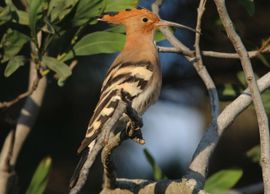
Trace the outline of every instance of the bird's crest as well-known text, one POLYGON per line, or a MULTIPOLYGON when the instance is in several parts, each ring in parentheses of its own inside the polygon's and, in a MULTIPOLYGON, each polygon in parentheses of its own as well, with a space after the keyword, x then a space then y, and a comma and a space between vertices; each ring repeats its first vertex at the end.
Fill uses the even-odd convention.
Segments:
POLYGON ((111 23, 116 23, 114 24, 120 23, 124 20, 131 17, 142 15, 146 16, 154 21, 159 19, 155 14, 148 10, 147 9, 138 7, 138 8, 131 9, 127 9, 122 11, 109 13, 105 13, 104 15, 99 18, 99 20, 111 23))

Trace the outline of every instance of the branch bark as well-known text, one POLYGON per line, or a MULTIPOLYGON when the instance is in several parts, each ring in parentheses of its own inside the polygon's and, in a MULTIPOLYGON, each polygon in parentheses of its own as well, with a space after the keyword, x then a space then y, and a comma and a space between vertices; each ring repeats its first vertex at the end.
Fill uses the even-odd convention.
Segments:
MULTIPOLYGON (((7 194, 12 189, 14 189, 15 177, 16 173, 14 168, 16 164, 19 154, 23 145, 35 122, 41 106, 46 88, 47 84, 46 78, 44 76, 40 81, 35 91, 31 95, 27 97, 26 101, 20 113, 15 131, 11 131, 8 135, 5 141, 1 151, 0 160, 0 194, 7 194), (14 138, 12 141, 12 137, 14 138)), ((38 76, 36 69, 36 64, 32 61, 30 66, 29 81, 29 90, 33 87, 34 81, 38 76)), ((41 36, 40 32, 38 36, 40 40, 41 36)))
MULTIPOLYGON (((195 52, 196 62, 193 64, 196 70, 203 81, 208 91, 209 96, 210 100, 211 110, 211 122, 208 128, 206 133, 201 140, 193 156, 193 158, 189 166, 189 173, 185 177, 192 179, 196 178, 197 185, 200 189, 203 188, 207 174, 208 165, 209 163, 210 157, 216 145, 217 144, 213 144, 213 138, 218 133, 216 132, 217 126, 217 120, 219 113, 219 100, 217 91, 214 82, 208 72, 206 68, 203 64, 200 47, 200 33, 196 33, 195 38, 195 52), (207 147, 207 149, 204 148, 207 147)), ((201 21, 205 8, 206 0, 201 0, 197 12, 197 20, 196 31, 201 32, 201 21)))
MULTIPOLYGON (((114 127, 118 120, 125 111, 127 106, 127 104, 120 100, 117 107, 114 109, 116 110, 113 114, 111 118, 108 122, 106 122, 100 136, 95 143, 94 148, 87 154, 87 158, 82 167, 79 173, 79 175, 78 179, 75 184, 75 186, 71 188, 69 194, 76 194, 80 192, 86 181, 88 177, 89 171, 94 161, 97 154, 103 147, 104 141, 106 138, 107 134, 110 134, 114 127)), ((106 158, 104 158, 103 161, 106 162, 106 158)), ((108 184, 112 181, 108 180, 108 184)))
MULTIPOLYGON (((183 193, 187 194, 199 193, 207 193, 204 191, 199 189, 196 180, 195 176, 193 179, 167 180, 157 182, 153 182, 148 180, 136 179, 137 180, 123 179, 117 179, 115 185, 116 183, 116 189, 109 189, 107 188, 102 190, 101 194, 122 194, 130 193, 150 194, 154 194, 158 191, 162 193, 183 193)), ((242 112, 251 104, 252 100, 250 90, 246 89, 244 92, 225 108, 220 114, 217 119, 217 128, 218 130, 215 136, 210 136, 209 139, 211 139, 213 144, 215 145, 228 126, 236 119, 238 115, 242 112)), ((259 88, 259 91, 262 92, 268 88, 270 88, 270 72, 260 78, 257 83, 259 88)), ((200 145, 198 149, 213 149, 213 147, 208 147, 204 145, 200 145)), ((117 136, 113 138, 118 138, 117 136)))
POLYGON ((257 117, 259 127, 261 147, 261 161, 262 171, 264 186, 264 194, 270 194, 270 152, 269 131, 268 119, 267 117, 262 100, 256 81, 250 60, 246 49, 241 40, 239 36, 236 32, 233 26, 232 22, 230 18, 225 4, 225 0, 214 0, 220 17, 228 37, 233 45, 240 58, 242 66, 251 94, 257 117))
MULTIPOLYGON (((238 59, 240 58, 238 54, 236 53, 216 52, 218 51, 202 51, 202 55, 206 57, 220 58, 227 59, 238 59)), ((158 46, 158 51, 161 52, 166 52, 173 53, 184 54, 178 48, 174 47, 166 47, 158 46)), ((260 50, 256 50, 252 51, 249 51, 248 54, 249 58, 254 58, 258 56, 258 55, 262 53, 266 53, 270 52, 268 50, 266 51, 261 52, 260 50)), ((192 57, 191 55, 190 57, 192 57)))

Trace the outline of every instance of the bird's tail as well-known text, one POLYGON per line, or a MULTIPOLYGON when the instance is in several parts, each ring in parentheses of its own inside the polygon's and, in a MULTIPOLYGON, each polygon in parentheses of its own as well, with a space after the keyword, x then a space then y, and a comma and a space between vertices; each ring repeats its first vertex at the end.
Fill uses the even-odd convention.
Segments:
POLYGON ((79 177, 81 169, 82 169, 88 157, 91 155, 92 158, 90 166, 87 167, 90 168, 94 162, 95 159, 97 154, 98 154, 101 148, 98 148, 98 146, 96 146, 96 140, 92 141, 90 145, 80 152, 81 153, 81 157, 76 167, 70 180, 70 182, 69 187, 72 188, 74 187, 79 177))
POLYGON ((89 150, 89 148, 85 149, 82 153, 81 157, 76 167, 70 180, 69 187, 72 188, 74 187, 78 179, 80 173, 80 169, 81 170, 83 165, 85 162, 86 161, 89 150))

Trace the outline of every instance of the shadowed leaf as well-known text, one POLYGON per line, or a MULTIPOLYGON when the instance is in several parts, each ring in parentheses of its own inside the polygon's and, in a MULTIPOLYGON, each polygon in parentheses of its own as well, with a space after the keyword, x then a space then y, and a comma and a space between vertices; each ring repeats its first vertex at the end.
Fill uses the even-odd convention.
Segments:
POLYGON ((3 36, 0 43, 0 48, 2 48, 4 50, 4 54, 3 58, 1 62, 5 62, 17 54, 22 48, 24 44, 30 40, 30 38, 22 33, 18 31, 14 30, 8 29, 6 33, 3 36))
POLYGON ((54 1, 50 1, 48 10, 48 14, 50 17, 50 22, 59 21, 61 21, 73 8, 79 0, 52 0, 54 1))
POLYGON ((254 15, 255 11, 255 7, 254 0, 238 0, 238 1, 245 9, 250 16, 254 15))
POLYGON ((251 162, 258 163, 260 162, 260 145, 257 145, 251 148, 251 149, 247 151, 246 155, 253 161, 251 162))
POLYGON ((16 71, 19 67, 24 65, 25 60, 24 56, 16 56, 12 58, 11 58, 8 63, 5 69, 4 73, 5 77, 8 77, 16 71))
POLYGON ((38 13, 39 15, 42 10, 43 1, 45 0, 30 0, 28 1, 29 5, 29 12, 28 10, 29 16, 29 23, 32 34, 34 37, 36 34, 36 25, 38 18, 38 13))
POLYGON ((270 113, 270 89, 267 89, 267 90, 263 92, 262 97, 265 109, 267 113, 270 113))
POLYGON ((11 20, 12 16, 11 17, 11 12, 10 7, 6 6, 7 7, 0 7, 0 25, 2 25, 10 20, 11 20))

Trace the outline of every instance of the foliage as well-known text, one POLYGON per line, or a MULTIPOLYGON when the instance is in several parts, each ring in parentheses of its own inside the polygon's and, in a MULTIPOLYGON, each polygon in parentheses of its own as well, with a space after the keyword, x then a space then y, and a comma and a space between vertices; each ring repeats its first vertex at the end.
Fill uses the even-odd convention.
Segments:
POLYGON ((257 163, 261 162, 260 161, 260 154, 261 156, 260 151, 260 145, 257 145, 253 147, 249 150, 248 150, 246 154, 248 158, 250 158, 252 162, 257 163))
POLYGON ((144 149, 144 154, 146 158, 151 166, 153 171, 153 176, 155 181, 158 181, 162 179, 165 179, 166 177, 159 166, 156 162, 152 155, 150 153, 147 149, 144 149))
POLYGON ((245 9, 250 16, 254 15, 255 11, 255 5, 254 0, 238 0, 238 1, 245 9))
POLYGON ((225 169, 227 170, 222 170, 216 173, 209 177, 206 181, 205 188, 204 188, 207 192, 215 194, 222 194, 229 190, 230 189, 238 182, 241 177, 243 173, 241 169, 225 169))
POLYGON ((41 76, 45 76, 50 72, 55 73, 58 80, 58 85, 63 85, 63 83, 72 73, 68 65, 69 61, 79 56, 92 55, 102 53, 113 53, 119 51, 123 46, 125 40, 124 31, 114 31, 116 30, 92 32, 92 26, 97 25, 97 17, 106 12, 117 11, 128 8, 132 8, 138 4, 138 0, 125 0, 121 1, 101 0, 34 0, 29 0, 27 7, 20 11, 11 0, 5 0, 5 6, 0 8, 0 25, 4 32, 1 38, 0 47, 0 60, 2 64, 6 64, 5 76, 8 77, 18 70, 25 62, 34 61, 37 65, 37 69, 41 76), (38 42, 38 32, 42 33, 41 43, 38 42), (65 44, 60 48, 57 46, 61 41, 65 44), (31 54, 29 50, 30 44, 33 48, 31 54))
POLYGON ((40 194, 44 193, 45 189, 47 185, 48 179, 48 175, 50 171, 52 162, 52 160, 50 157, 46 157, 40 162, 33 176, 30 184, 26 192, 26 194, 40 194))

